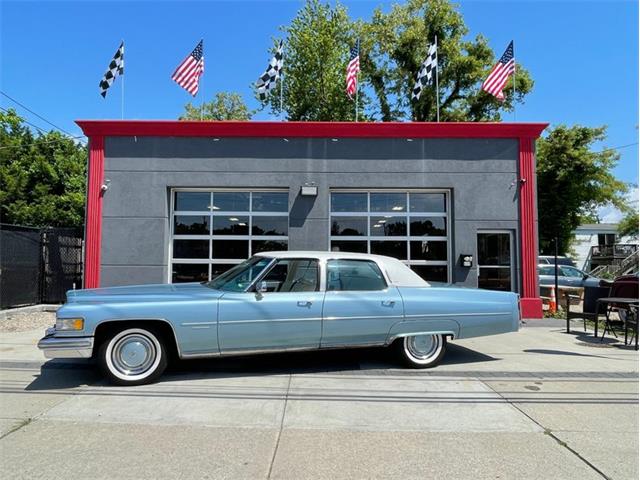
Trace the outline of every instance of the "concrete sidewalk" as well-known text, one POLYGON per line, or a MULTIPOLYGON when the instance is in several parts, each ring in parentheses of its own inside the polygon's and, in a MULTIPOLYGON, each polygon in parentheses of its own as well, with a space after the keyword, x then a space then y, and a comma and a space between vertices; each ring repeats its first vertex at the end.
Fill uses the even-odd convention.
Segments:
POLYGON ((567 334, 557 327, 525 327, 518 333, 453 342, 441 367, 425 371, 401 369, 387 350, 375 349, 290 354, 180 362, 155 385, 125 388, 108 386, 86 361, 45 361, 35 346, 41 331, 3 334, 0 346, 0 467, 4 478, 273 478, 292 479, 315 478, 532 478, 576 479, 603 478, 638 478, 638 353, 629 348, 591 342, 588 336, 567 334))

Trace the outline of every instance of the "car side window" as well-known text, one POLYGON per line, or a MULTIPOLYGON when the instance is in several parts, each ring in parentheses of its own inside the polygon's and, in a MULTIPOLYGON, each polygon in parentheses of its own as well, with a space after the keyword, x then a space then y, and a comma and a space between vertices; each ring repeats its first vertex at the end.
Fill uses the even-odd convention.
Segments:
POLYGON ((314 259, 280 259, 262 279, 261 282, 266 282, 267 287, 266 292, 276 292, 280 293, 289 292, 307 292, 318 291, 319 287, 319 275, 318 260, 314 259))
POLYGON ((560 269, 562 273, 563 276, 572 277, 577 277, 575 278, 581 277, 583 276, 582 272, 575 268, 565 266, 561 266, 560 269))
POLYGON ((376 263, 368 260, 361 260, 341 259, 327 261, 327 291, 368 291, 383 290, 387 288, 387 284, 381 271, 376 263))

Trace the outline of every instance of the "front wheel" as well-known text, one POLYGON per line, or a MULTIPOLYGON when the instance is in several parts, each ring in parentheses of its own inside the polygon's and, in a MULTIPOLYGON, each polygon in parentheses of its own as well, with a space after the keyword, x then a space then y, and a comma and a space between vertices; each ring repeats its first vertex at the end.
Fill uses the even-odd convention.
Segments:
POLYGON ((157 379, 163 372, 167 365, 167 352, 160 334, 153 329, 139 328, 127 328, 114 333, 103 342, 99 351, 98 360, 101 368, 112 383, 119 385, 140 385, 150 383, 157 379))
POLYGON ((412 368, 429 368, 437 366, 441 361, 445 353, 447 340, 445 335, 440 334, 408 336, 397 340, 395 345, 402 361, 408 366, 412 368))

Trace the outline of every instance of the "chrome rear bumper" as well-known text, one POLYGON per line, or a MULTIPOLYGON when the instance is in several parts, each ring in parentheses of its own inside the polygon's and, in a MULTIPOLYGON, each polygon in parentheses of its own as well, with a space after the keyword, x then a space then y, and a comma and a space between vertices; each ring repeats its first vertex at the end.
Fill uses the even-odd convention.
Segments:
POLYGON ((43 351, 45 358, 91 358, 93 351, 94 337, 55 337, 55 328, 47 329, 44 337, 37 344, 38 348, 43 351))

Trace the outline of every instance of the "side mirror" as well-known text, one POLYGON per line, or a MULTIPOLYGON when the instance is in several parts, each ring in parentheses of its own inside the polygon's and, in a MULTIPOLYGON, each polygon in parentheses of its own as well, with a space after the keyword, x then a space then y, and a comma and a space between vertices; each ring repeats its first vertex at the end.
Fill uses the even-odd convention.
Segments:
POLYGON ((267 282, 266 281, 262 281, 258 283, 256 287, 256 292, 261 294, 267 292, 268 288, 267 282))

